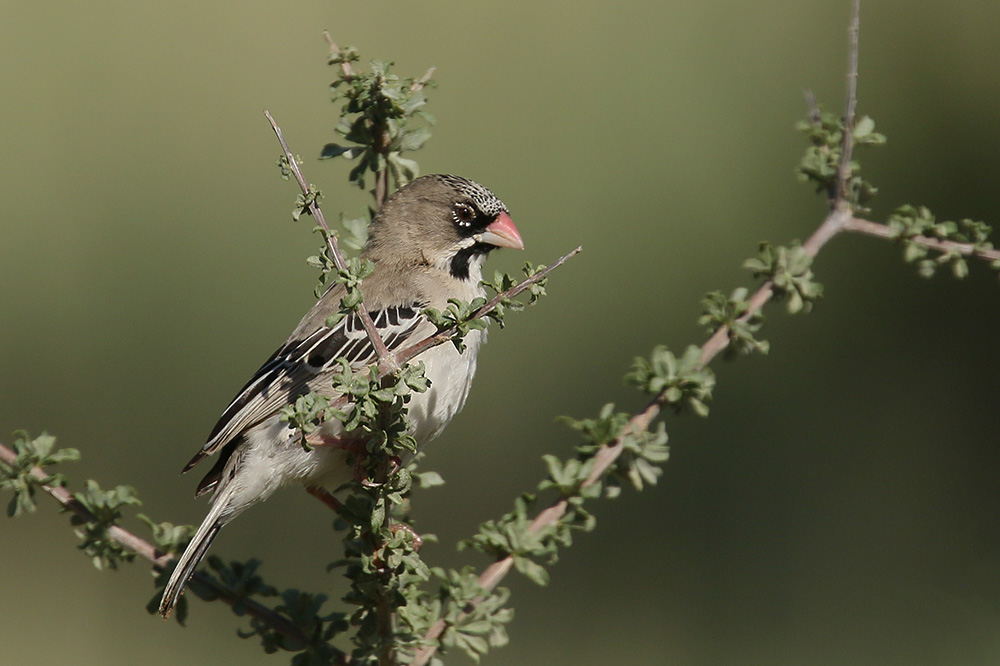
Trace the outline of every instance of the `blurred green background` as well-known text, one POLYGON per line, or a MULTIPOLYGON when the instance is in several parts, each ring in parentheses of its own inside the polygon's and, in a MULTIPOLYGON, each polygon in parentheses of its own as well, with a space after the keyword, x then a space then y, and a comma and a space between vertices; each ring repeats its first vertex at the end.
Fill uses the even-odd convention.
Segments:
MULTIPOLYGON (((443 539, 425 553, 442 565, 484 561, 451 546, 541 478, 541 453, 567 454, 575 439, 554 417, 592 415, 608 400, 632 410, 643 402, 620 382, 632 358, 663 342, 678 350, 705 337, 695 322, 702 293, 750 283, 740 264, 763 238, 779 243, 809 235, 824 215, 823 203, 792 175, 804 143, 791 127, 804 114, 803 87, 837 110, 842 104, 849 2, 441 2, 6 2, 0 8, 0 188, 0 432, 49 430, 85 456, 66 470, 78 489, 85 478, 135 485, 155 519, 198 523, 207 506, 190 498, 197 478, 177 476, 233 394, 311 305, 314 274, 303 260, 318 245, 307 223, 289 222, 295 187, 277 177, 278 147, 261 111, 268 107, 325 196, 327 216, 361 211, 367 196, 346 186, 347 162, 314 162, 335 121, 321 29, 412 76, 439 67, 429 109, 439 119, 434 137, 419 157, 424 172, 457 172, 488 184, 509 206, 529 249, 495 254, 488 267, 515 270, 524 259, 543 264, 581 243, 586 252, 551 277, 548 299, 491 336, 468 408, 432 448, 427 463, 449 482, 416 497, 418 525, 443 539)), ((669 419, 673 455, 659 487, 595 506, 599 528, 565 553, 545 590, 514 577, 512 644, 488 657, 495 664, 994 664, 1000 662, 1000 451, 995 410, 1000 390, 997 279, 977 264, 967 282, 920 279, 895 248, 874 238, 836 238, 815 264, 827 296, 810 315, 792 318, 769 308, 770 356, 717 366, 719 383, 710 419, 669 419)), ((900 203, 927 204, 943 218, 974 217, 999 225, 1000 131, 1000 4, 989 0, 864 3, 859 107, 890 137, 888 147, 859 156, 881 192, 872 217, 879 220, 900 203)), ((222 605, 195 604, 187 630, 144 613, 153 585, 143 564, 112 574, 94 571, 51 502, 36 517, 0 522, 0 612, 6 637, 3 663, 148 664, 288 663, 234 637, 236 622, 222 605)), ((328 512, 301 492, 287 491, 226 528, 213 552, 234 558, 261 557, 271 582, 341 593, 341 582, 322 569, 336 554, 328 512)))

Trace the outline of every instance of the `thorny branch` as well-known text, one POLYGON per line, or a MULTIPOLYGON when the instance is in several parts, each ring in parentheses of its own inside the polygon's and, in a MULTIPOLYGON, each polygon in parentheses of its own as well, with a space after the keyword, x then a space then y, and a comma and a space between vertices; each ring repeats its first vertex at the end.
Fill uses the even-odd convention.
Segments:
MULTIPOLYGON (((609 444, 605 445, 595 454, 593 471, 580 488, 591 486, 604 475, 622 453, 626 437, 646 431, 658 415, 666 402, 665 395, 661 393, 654 397, 643 410, 633 415, 619 437, 609 444)), ((848 210, 834 210, 803 246, 811 256, 815 256, 821 247, 844 225, 850 214, 848 210)), ((513 565, 513 556, 507 556, 494 562, 483 571, 478 580, 485 593, 491 592, 509 572, 513 565)), ((569 507, 567 499, 560 499, 538 514, 528 529, 534 533, 558 523, 569 507)), ((438 621, 423 638, 428 644, 417 652, 411 666, 425 666, 436 651, 436 641, 447 627, 445 621, 438 621)), ((702 364, 706 365, 729 345, 729 327, 721 327, 702 347, 702 364)), ((749 300, 747 311, 739 319, 747 320, 773 297, 772 283, 768 281, 763 284, 749 300)), ((479 596, 472 600, 466 610, 466 614, 472 611, 485 597, 479 596)))
MULTIPOLYGON (((825 244, 845 227, 852 216, 845 186, 850 177, 850 153, 856 109, 856 89, 860 0, 854 0, 850 46, 850 61, 848 79, 848 95, 844 153, 840 168, 840 181, 832 209, 821 225, 802 246, 810 257, 815 257, 825 244)), ((593 471, 581 487, 590 486, 603 476, 621 454, 627 437, 647 430, 661 411, 666 401, 665 391, 652 399, 643 410, 633 415, 619 436, 612 442, 603 446, 595 455, 593 471)), ((478 580, 486 595, 491 592, 509 572, 513 565, 513 556, 507 556, 496 561, 485 569, 478 580)), ((426 644, 416 654, 411 666, 425 666, 437 650, 438 639, 446 628, 446 621, 440 620, 423 636, 426 644)), ((707 365, 729 345, 730 327, 722 326, 702 346, 702 366, 707 365)), ((568 508, 568 500, 560 499, 537 515, 529 528, 533 532, 557 524, 568 508)), ((739 319, 744 322, 755 315, 774 295, 773 283, 766 280, 749 299, 746 311, 739 319)), ((467 615, 485 598, 481 595, 472 600, 465 610, 467 615)))
MULTIPOLYGON (((193 578, 203 585, 210 588, 218 594, 219 599, 231 606, 239 603, 245 607, 249 615, 266 623, 284 636, 298 643, 307 644, 309 639, 300 632, 298 628, 273 610, 251 599, 236 598, 230 590, 202 572, 195 571, 193 578)), ((107 537, 118 543, 151 563, 154 569, 161 570, 168 566, 173 557, 158 550, 154 545, 131 532, 117 525, 112 525, 107 528, 107 537)), ((65 510, 74 513, 86 522, 97 522, 97 518, 65 488, 44 483, 51 476, 43 469, 36 466, 30 470, 31 475, 45 492, 62 505, 65 510)), ((16 463, 17 455, 14 451, 0 443, 0 461, 12 466, 16 463)))
MULTIPOLYGON (((855 0, 851 24, 845 141, 837 191, 831 204, 831 212, 801 247, 813 259, 831 239, 843 230, 892 240, 898 236, 898 232, 889 226, 854 217, 849 204, 846 184, 850 178, 854 128, 857 104, 858 43, 860 0, 855 0)), ((665 394, 655 396, 643 409, 632 416, 617 439, 595 453, 593 470, 581 487, 591 486, 606 473, 623 451, 623 444, 627 437, 646 431, 660 413, 665 402, 665 394)), ((937 251, 953 252, 989 261, 1000 260, 1000 250, 979 250, 972 244, 917 236, 907 240, 937 251)), ((489 565, 477 579, 485 594, 493 591, 513 567, 513 556, 506 556, 489 565)), ((702 366, 707 365, 729 345, 730 327, 722 326, 701 346, 702 366)), ((568 501, 560 499, 538 514, 529 527, 532 533, 557 524, 568 508, 568 501)), ((445 621, 438 621, 423 638, 427 644, 416 653, 412 666, 425 666, 437 650, 436 642, 446 627, 445 621)), ((766 280, 749 299, 746 310, 738 321, 745 322, 761 310, 774 296, 773 283, 766 280)), ((818 113, 814 97, 807 91, 806 97, 811 115, 818 113)), ((484 599, 482 595, 473 599, 466 608, 467 615, 484 599)))
MULTIPOLYGON (((346 265, 336 237, 331 231, 317 201, 313 199, 308 205, 308 209, 318 225, 323 229, 331 255, 338 270, 345 270, 346 265)), ((357 305, 357 313, 368 337, 373 345, 380 363, 385 362, 389 359, 390 354, 384 342, 378 332, 365 306, 363 301, 357 305)), ((304 195, 309 195, 309 185, 303 176, 295 157, 291 152, 284 138, 281 130, 269 112, 265 109, 264 113, 277 137, 284 153, 289 167, 304 195)))

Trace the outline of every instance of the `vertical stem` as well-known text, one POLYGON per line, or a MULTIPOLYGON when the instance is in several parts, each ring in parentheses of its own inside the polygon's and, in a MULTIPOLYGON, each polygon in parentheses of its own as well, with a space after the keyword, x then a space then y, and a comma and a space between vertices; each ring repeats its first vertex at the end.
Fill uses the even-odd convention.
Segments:
MULTIPOLYGON (((379 638, 378 660, 379 666, 397 666, 394 627, 394 611, 390 602, 388 589, 387 585, 382 585, 378 593, 378 599, 376 608, 377 624, 377 631, 379 638)), ((390 520, 388 513, 391 508, 387 499, 384 497, 380 500, 383 504, 383 509, 386 513, 386 522, 390 520)), ((373 546, 377 549, 381 549, 383 545, 381 538, 373 534, 373 546)), ((388 565, 384 561, 382 564, 384 576, 392 576, 387 571, 388 565)))
POLYGON ((854 142, 854 132, 856 116, 859 49, 860 5, 860 0, 854 0, 852 4, 852 16, 849 31, 849 55, 844 122, 844 133, 841 160, 838 177, 837 197, 833 207, 836 207, 843 202, 850 202, 851 165, 854 142))
POLYGON ((376 210, 380 209, 387 199, 389 194, 389 171, 388 166, 389 144, 390 138, 384 122, 379 122, 374 129, 375 140, 373 147, 376 153, 382 156, 386 161, 386 166, 382 169, 376 172, 375 181, 375 186, 373 194, 375 199, 375 206, 376 210))
POLYGON ((376 202, 376 207, 379 208, 383 205, 388 197, 388 168, 379 171, 376 175, 375 190, 374 194, 376 202))
MULTIPOLYGON (((378 661, 380 666, 396 666, 398 662, 394 627, 395 623, 394 609, 390 599, 390 583, 394 574, 390 571, 388 562, 383 559, 380 564, 379 588, 376 608, 377 632, 379 638, 378 661)), ((379 456, 374 480, 384 517, 381 529, 371 534, 373 548, 376 553, 385 547, 385 534, 391 537, 392 527, 392 504, 389 500, 386 488, 390 480, 392 464, 389 450, 384 449, 373 454, 379 456)), ((378 425, 385 433, 389 429, 392 413, 392 405, 382 404, 379 409, 378 425)), ((385 375, 380 382, 381 388, 388 388, 392 383, 391 377, 385 375)), ((391 445, 391 441, 387 441, 387 446, 391 445)))

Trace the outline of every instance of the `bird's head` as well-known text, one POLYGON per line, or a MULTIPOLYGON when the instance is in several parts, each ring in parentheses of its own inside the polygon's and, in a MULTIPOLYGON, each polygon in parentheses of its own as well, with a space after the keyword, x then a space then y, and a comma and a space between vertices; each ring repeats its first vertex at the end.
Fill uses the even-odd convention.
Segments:
POLYGON ((474 279, 478 282, 482 263, 488 253, 498 247, 523 249, 524 244, 502 201, 487 188, 473 181, 453 175, 432 174, 418 178, 392 195, 373 218, 364 255, 375 261, 388 261, 414 265, 430 265, 445 271, 458 280, 474 279))

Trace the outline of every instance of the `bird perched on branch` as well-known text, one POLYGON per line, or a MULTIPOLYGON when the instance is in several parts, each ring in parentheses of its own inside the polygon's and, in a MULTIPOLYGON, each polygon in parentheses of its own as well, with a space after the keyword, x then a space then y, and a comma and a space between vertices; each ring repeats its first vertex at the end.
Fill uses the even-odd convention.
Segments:
MULTIPOLYGON (((320 431, 326 445, 306 450, 299 441, 296 430, 280 417, 284 407, 310 391, 336 399, 331 377, 341 369, 335 359, 345 357, 356 371, 377 361, 377 354, 356 313, 328 328, 327 319, 338 312, 346 289, 339 283, 333 285, 302 319, 290 336, 256 373, 226 409, 205 444, 184 468, 185 473, 206 456, 218 453, 219 459, 197 487, 196 496, 213 491, 212 506, 169 578, 158 610, 168 617, 197 565, 222 527, 246 509, 270 496, 278 488, 293 482, 333 490, 353 478, 347 452, 335 443, 344 430, 338 421, 327 422, 320 431)), ((522 249, 524 244, 504 205, 487 187, 454 175, 427 175, 398 190, 374 216, 361 257, 374 262, 374 272, 362 282, 364 304, 389 352, 434 334, 437 329, 420 312, 427 307, 443 310, 451 297, 466 301, 485 295, 480 284, 482 265, 488 253, 498 247, 522 249)), ((432 386, 425 392, 412 394, 407 413, 418 446, 436 437, 465 403, 476 367, 476 355, 486 332, 472 331, 465 338, 466 350, 461 354, 451 345, 438 345, 418 355, 432 386)))

